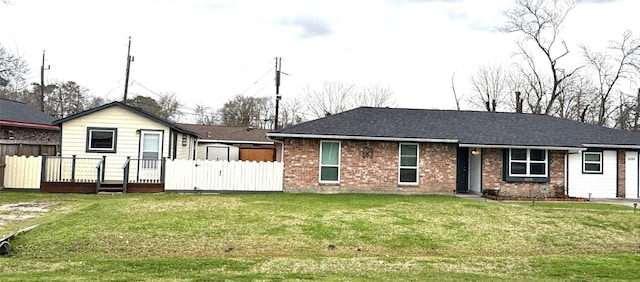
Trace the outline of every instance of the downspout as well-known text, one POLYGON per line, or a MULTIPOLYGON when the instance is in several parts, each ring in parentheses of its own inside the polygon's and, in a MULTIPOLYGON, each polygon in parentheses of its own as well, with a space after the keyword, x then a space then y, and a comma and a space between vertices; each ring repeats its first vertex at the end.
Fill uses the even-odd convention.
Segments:
POLYGON ((267 138, 267 140, 273 141, 275 143, 279 143, 281 148, 280 157, 280 161, 283 162, 284 162, 284 143, 285 142, 274 139, 267 138))

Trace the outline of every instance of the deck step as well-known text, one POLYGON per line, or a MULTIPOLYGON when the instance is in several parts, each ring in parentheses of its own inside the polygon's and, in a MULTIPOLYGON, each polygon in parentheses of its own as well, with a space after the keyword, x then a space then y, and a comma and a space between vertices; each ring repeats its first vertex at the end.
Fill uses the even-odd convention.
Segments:
POLYGON ((119 181, 105 181, 100 184, 100 189, 99 187, 98 193, 102 192, 111 193, 120 193, 124 192, 123 182, 119 181))

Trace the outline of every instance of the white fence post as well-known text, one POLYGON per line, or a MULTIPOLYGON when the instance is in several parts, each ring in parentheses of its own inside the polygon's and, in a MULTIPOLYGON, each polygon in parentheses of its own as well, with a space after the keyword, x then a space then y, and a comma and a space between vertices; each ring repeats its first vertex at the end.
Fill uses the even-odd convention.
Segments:
POLYGON ((279 162, 260 162, 234 161, 194 160, 167 160, 166 167, 165 190, 170 191, 261 191, 282 191, 283 175, 283 163, 279 162))
POLYGON ((4 188, 23 188, 40 189, 41 175, 42 156, 32 156, 28 157, 22 156, 5 156, 5 164, 6 164, 4 176, 4 188))

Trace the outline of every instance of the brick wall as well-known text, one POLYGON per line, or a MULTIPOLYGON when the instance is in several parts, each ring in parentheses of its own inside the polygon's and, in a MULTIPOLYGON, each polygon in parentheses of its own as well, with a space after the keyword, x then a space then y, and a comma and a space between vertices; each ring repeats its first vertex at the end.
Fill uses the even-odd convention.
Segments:
POLYGON ((482 189, 489 189, 500 188, 500 194, 505 195, 518 195, 527 196, 531 193, 532 196, 541 195, 540 187, 543 185, 547 186, 549 190, 549 195, 553 196, 558 195, 564 195, 564 178, 565 170, 564 161, 565 151, 549 151, 550 165, 550 182, 546 183, 516 182, 507 182, 503 181, 503 149, 482 149, 482 189))
POLYGON ((621 197, 624 198, 626 193, 625 189, 626 181, 625 166, 626 168, 626 151, 622 150, 618 150, 617 153, 617 176, 618 174, 617 181, 617 197, 621 197))
POLYGON ((422 193, 451 192, 455 189, 456 179, 456 144, 446 144, 424 143, 419 145, 419 185, 398 185, 398 162, 399 142, 359 141, 346 140, 341 142, 340 183, 335 185, 325 184, 319 184, 320 140, 302 139, 284 139, 284 192, 304 191, 325 192, 370 192, 393 193, 422 193), (368 158, 363 153, 364 149, 372 152, 372 157, 368 158))
POLYGON ((32 128, 27 128, 11 126, 0 126, 0 139, 7 140, 35 141, 50 142, 59 142, 60 131, 56 130, 51 130, 32 128))

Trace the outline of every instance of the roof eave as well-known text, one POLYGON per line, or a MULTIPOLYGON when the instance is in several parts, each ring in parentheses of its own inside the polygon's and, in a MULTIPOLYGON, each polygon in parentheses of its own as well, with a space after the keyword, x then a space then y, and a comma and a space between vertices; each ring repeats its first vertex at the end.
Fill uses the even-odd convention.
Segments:
POLYGON ((266 133, 268 138, 283 138, 287 137, 292 138, 322 139, 339 140, 351 140, 374 141, 385 141, 408 142, 414 142, 437 143, 458 143, 458 139, 436 138, 423 138, 401 137, 386 137, 364 136, 335 135, 302 134, 271 133, 270 133, 266 133))
POLYGON ((460 147, 475 148, 489 148, 506 149, 510 148, 515 149, 519 149, 534 148, 546 150, 572 151, 575 150, 581 151, 586 149, 583 147, 559 146, 534 145, 511 145, 489 144, 480 144, 464 143, 459 144, 460 147))
POLYGON ((621 149, 640 149, 640 145, 634 145, 614 144, 592 144, 586 143, 581 145, 591 148, 602 148, 621 149))
POLYGON ((244 144, 254 144, 267 145, 271 145, 275 143, 271 141, 256 141, 236 140, 230 140, 210 139, 200 139, 199 138, 198 143, 223 143, 244 144))

